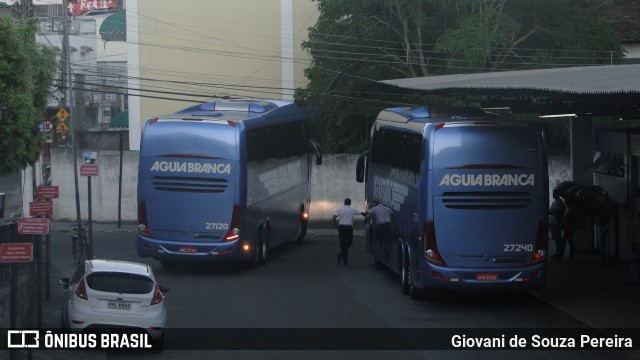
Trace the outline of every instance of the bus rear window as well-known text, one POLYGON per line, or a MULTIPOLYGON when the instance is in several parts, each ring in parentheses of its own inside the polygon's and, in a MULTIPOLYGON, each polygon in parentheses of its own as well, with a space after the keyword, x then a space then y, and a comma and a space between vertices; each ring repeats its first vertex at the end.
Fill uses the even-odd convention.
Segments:
POLYGON ((462 125, 458 126, 446 126, 436 131, 433 147, 433 168, 446 168, 462 166, 490 164, 496 164, 529 168, 538 168, 541 164, 541 154, 539 133, 535 128, 526 126, 462 125))

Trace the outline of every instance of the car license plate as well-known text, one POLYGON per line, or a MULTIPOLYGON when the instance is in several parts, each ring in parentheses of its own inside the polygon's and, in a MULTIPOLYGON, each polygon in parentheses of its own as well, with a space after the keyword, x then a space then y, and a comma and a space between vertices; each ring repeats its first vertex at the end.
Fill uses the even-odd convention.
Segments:
POLYGON ((180 253, 197 253, 197 248, 193 247, 180 247, 179 250, 180 253))
POLYGON ((476 276, 476 280, 481 281, 497 281, 498 279, 498 274, 496 273, 477 273, 476 276))
POLYGON ((122 310, 131 310, 131 304, 130 302, 116 301, 109 301, 108 303, 108 307, 109 309, 122 310))

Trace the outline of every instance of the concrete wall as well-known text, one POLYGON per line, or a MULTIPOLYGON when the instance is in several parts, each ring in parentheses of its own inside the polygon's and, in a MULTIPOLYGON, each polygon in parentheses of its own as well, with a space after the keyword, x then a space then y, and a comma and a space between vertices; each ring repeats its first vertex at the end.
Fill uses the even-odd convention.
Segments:
MULTIPOLYGON (((355 167, 356 155, 326 155, 322 166, 313 166, 312 177, 312 197, 311 216, 313 221, 329 221, 336 209, 342 205, 345 197, 350 197, 353 201, 353 206, 364 210, 364 185, 355 181, 355 167)), ((118 220, 119 165, 120 152, 113 150, 97 150, 97 163, 99 167, 99 177, 91 177, 92 199, 92 219, 97 222, 114 222, 118 220)), ((60 198, 54 200, 53 219, 57 221, 71 221, 76 218, 75 189, 73 166, 73 150, 66 148, 53 148, 51 152, 52 176, 52 184, 60 187, 60 198)), ((125 222, 135 222, 137 218, 137 176, 139 151, 123 151, 123 168, 121 220, 125 222)), ((79 194, 82 218, 87 220, 88 200, 88 178, 79 176, 79 194)), ((78 167, 82 162, 82 150, 78 150, 78 167)))
MULTIPOLYGON (((118 220, 118 209, 120 162, 120 152, 115 150, 98 150, 96 161, 99 168, 99 176, 91 178, 92 219, 97 222, 114 222, 118 220)), ((75 187, 72 149, 66 148, 53 148, 51 152, 52 184, 59 186, 60 198, 54 199, 53 220, 67 221, 76 219, 75 187)), ((135 222, 137 218, 137 185, 138 151, 123 151, 121 205, 121 220, 127 222, 135 222)), ((78 181, 79 195, 82 218, 87 220, 88 208, 88 177, 81 176, 78 169, 78 181)), ((82 150, 78 150, 77 158, 78 166, 82 165, 82 150)))
MULTIPOLYGON (((355 182, 355 165, 358 155, 339 154, 337 155, 325 155, 323 166, 313 166, 312 175, 312 190, 311 221, 316 222, 330 221, 335 210, 342 206, 344 198, 348 197, 352 199, 352 206, 365 211, 364 184, 355 182)), ((118 220, 119 162, 120 152, 115 150, 97 150, 97 161, 100 176, 91 178, 92 196, 92 219, 97 222, 114 222, 118 220)), ((67 148, 55 148, 51 150, 52 173, 52 185, 60 186, 60 198, 54 200, 54 220, 63 221, 75 219, 75 188, 73 174, 73 151, 67 148)), ((125 222, 135 222, 137 218, 137 176, 139 151, 123 151, 123 168, 121 220, 125 222)), ((550 190, 562 181, 571 180, 571 174, 568 157, 551 157, 549 160, 550 190)), ((79 177, 79 189, 82 217, 87 219, 87 191, 88 177, 79 177)), ((82 149, 78 153, 78 164, 82 163, 82 149)))

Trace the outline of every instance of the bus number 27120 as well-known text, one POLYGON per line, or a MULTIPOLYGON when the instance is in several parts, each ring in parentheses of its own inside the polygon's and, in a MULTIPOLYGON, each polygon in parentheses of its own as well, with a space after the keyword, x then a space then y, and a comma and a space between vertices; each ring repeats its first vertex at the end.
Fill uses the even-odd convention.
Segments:
POLYGON ((206 223, 206 229, 209 230, 228 230, 229 226, 227 223, 208 223, 210 222, 206 223))

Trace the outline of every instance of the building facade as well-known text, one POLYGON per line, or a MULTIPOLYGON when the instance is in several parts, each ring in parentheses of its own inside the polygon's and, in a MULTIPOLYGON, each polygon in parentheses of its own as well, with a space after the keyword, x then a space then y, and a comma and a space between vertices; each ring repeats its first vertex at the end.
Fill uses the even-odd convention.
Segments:
POLYGON ((292 100, 294 88, 306 86, 307 82, 303 72, 310 64, 310 57, 301 47, 302 42, 307 39, 307 28, 314 25, 318 15, 316 4, 310 0, 223 0, 209 1, 187 0, 176 2, 144 0, 127 0, 127 15, 130 142, 131 150, 139 150, 140 130, 145 120, 152 116, 174 112, 198 102, 203 102, 217 96, 270 98, 292 100))

